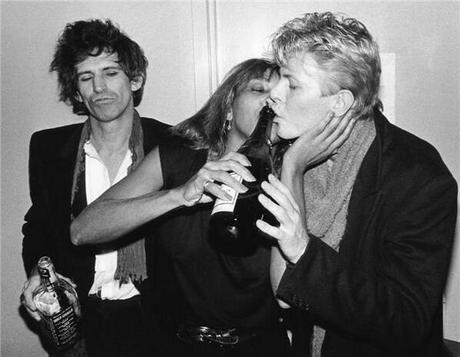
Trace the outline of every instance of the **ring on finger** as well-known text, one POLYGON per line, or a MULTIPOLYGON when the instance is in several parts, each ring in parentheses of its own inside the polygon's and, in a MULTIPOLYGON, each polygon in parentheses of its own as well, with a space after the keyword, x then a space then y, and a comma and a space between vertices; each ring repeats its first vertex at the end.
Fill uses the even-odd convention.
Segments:
POLYGON ((209 184, 213 182, 212 180, 206 180, 203 185, 203 189, 206 189, 209 184))

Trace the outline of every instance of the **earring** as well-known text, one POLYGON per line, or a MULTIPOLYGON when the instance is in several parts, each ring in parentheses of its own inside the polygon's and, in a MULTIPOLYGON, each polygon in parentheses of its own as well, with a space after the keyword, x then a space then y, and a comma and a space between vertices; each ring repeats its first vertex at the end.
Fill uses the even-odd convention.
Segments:
POLYGON ((231 130, 232 128, 232 120, 228 120, 228 118, 225 122, 225 131, 227 131, 227 132, 231 130))
POLYGON ((227 133, 228 132, 232 129, 232 124, 233 118, 231 110, 227 115, 227 117, 224 124, 224 129, 227 133))

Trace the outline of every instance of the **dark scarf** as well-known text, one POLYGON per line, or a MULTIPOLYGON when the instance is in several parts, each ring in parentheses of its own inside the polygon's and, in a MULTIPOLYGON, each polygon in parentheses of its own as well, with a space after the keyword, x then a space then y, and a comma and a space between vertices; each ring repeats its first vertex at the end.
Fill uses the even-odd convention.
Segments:
MULTIPOLYGON (((147 278, 144 237, 133 242, 118 249, 117 262, 117 268, 114 278, 122 283, 127 283, 129 277, 133 280, 141 280, 147 278)), ((74 207, 76 198, 85 194, 85 156, 84 145, 90 138, 91 131, 89 119, 84 123, 79 143, 74 171, 71 195, 71 207, 74 207)), ((135 110, 133 118, 133 123, 131 135, 129 141, 129 148, 132 154, 132 163, 128 170, 128 174, 132 172, 140 163, 144 159, 143 138, 143 133, 139 115, 135 110)), ((75 218, 72 212, 71 221, 75 218)))

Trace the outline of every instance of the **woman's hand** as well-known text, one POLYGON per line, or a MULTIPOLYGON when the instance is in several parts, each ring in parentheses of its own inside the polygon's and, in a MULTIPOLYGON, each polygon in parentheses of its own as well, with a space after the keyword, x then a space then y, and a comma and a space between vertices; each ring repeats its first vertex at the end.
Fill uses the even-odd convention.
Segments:
POLYGON ((224 191, 219 183, 222 183, 232 188, 239 193, 247 192, 247 188, 233 177, 231 172, 238 174, 246 181, 255 181, 255 178, 246 167, 251 165, 249 161, 244 155, 234 152, 230 152, 222 157, 220 160, 207 162, 188 182, 181 187, 182 194, 184 201, 184 205, 188 206, 192 206, 198 203, 212 202, 213 196, 223 199, 229 199, 228 193, 224 191))
POLYGON ((303 173, 308 168, 316 164, 325 160, 337 152, 341 145, 348 139, 356 121, 352 116, 352 111, 349 111, 348 113, 340 117, 330 113, 324 120, 320 122, 311 129, 303 133, 291 146, 285 153, 283 157, 283 170, 294 170, 303 173))
POLYGON ((261 220, 256 221, 256 226, 263 232, 277 240, 281 251, 285 259, 292 263, 296 263, 303 254, 307 246, 309 238, 304 225, 304 219, 302 215, 301 210, 286 186, 273 175, 268 175, 269 182, 264 181, 261 186, 267 195, 261 193, 258 197, 259 201, 267 210, 273 214, 280 224, 279 227, 272 226, 261 220))

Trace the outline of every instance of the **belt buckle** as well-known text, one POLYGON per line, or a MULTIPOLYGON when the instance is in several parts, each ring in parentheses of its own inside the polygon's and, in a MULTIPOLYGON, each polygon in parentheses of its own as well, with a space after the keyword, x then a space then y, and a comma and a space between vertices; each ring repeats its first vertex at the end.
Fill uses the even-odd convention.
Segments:
POLYGON ((189 326, 181 326, 176 334, 179 339, 184 342, 189 343, 214 343, 220 346, 234 345, 239 342, 239 336, 231 334, 237 330, 235 328, 229 329, 217 329, 211 328, 204 326, 193 327, 189 326))
POLYGON ((219 344, 220 345, 234 345, 238 343, 239 341, 239 336, 237 335, 233 335, 231 334, 237 330, 233 328, 231 329, 223 330, 221 329, 217 330, 211 329, 210 334, 205 336, 205 337, 211 341, 219 344))

